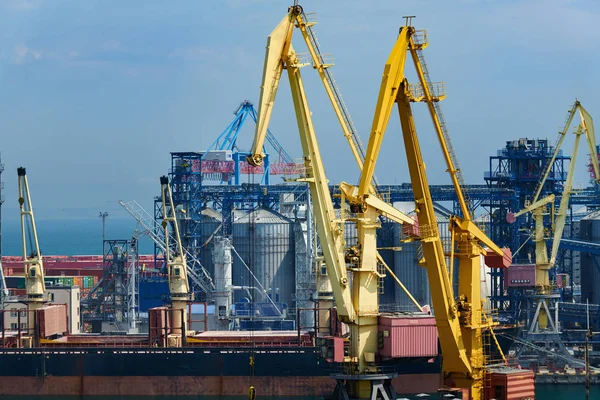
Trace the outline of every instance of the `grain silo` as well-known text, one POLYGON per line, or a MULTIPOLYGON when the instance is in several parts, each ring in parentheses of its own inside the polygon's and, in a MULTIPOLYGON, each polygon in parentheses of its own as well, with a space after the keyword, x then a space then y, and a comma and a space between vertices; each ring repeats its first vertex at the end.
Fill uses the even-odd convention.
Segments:
POLYGON ((212 258, 212 237, 221 235, 222 218, 221 213, 211 208, 204 208, 201 212, 201 247, 201 257, 200 261, 211 277, 214 277, 214 264, 212 258))
MULTIPOLYGON (((261 208, 250 212, 234 211, 233 234, 233 242, 234 248, 266 290, 274 295, 278 289, 280 301, 286 303, 291 307, 295 288, 295 250, 293 221, 270 209, 261 208)), ((234 253, 233 274, 232 272, 233 285, 246 286, 257 286, 251 274, 238 257, 234 253)), ((261 302, 266 300, 265 298, 257 299, 253 300, 261 302)), ((236 301, 242 295, 237 292, 236 301)))
MULTIPOLYGON (((419 259, 423 257, 421 247, 420 241, 408 242, 402 242, 402 226, 398 224, 394 224, 394 232, 395 246, 403 248, 395 253, 395 261, 394 272, 400 280, 421 306, 427 305, 431 305, 431 295, 426 268, 418 265, 419 259)), ((445 251, 450 244, 449 221, 448 216, 436 211, 436 216, 438 224, 438 229, 445 251)), ((399 285, 396 285, 395 292, 395 301, 398 308, 403 311, 417 311, 416 307, 399 285)), ((410 216, 414 217, 414 213, 410 216)))

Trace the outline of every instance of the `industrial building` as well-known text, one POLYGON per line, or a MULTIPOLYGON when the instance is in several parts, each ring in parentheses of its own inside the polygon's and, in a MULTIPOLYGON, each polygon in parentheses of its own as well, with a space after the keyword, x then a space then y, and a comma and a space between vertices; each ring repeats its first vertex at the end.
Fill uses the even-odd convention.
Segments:
MULTIPOLYGON (((79 287, 75 286, 47 286, 48 299, 51 304, 66 305, 68 327, 69 333, 77 334, 81 332, 81 308, 80 304, 81 296, 79 287)), ((4 329, 15 331, 20 330, 28 332, 29 328, 27 318, 27 304, 14 299, 13 301, 10 297, 4 302, 4 310, 11 310, 3 314, 4 318, 4 329)))

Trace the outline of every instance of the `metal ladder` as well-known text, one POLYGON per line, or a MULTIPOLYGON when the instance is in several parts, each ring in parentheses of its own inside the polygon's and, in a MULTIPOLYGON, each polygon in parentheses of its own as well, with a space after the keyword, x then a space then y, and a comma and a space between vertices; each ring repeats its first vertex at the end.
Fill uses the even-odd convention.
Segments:
MULTIPOLYGON (((312 25, 316 25, 316 13, 311 13, 307 14, 302 10, 302 17, 306 24, 306 29, 309 39, 319 58, 319 60, 323 66, 323 71, 326 79, 332 90, 337 105, 341 111, 343 119, 347 129, 351 134, 351 138, 354 145, 357 149, 362 162, 364 163, 366 153, 365 148, 359 136, 356 128, 351 118, 350 114, 341 94, 341 92, 333 75, 328 67, 333 65, 332 60, 327 60, 323 53, 321 52, 319 43, 312 25)), ((373 177, 373 183, 376 189, 378 183, 375 174, 373 177)))
MULTIPOLYGON (((146 231, 144 233, 148 235, 153 241, 163 252, 165 251, 164 238, 164 234, 163 230, 159 228, 162 225, 154 219, 144 208, 135 201, 124 202, 119 199, 119 204, 129 212, 146 231)), ((184 251, 188 265, 188 275, 192 282, 206 294, 207 298, 211 298, 212 294, 215 289, 214 283, 208 272, 202 265, 199 259, 189 252, 187 248, 184 248, 184 251)), ((175 238, 169 234, 169 240, 175 244, 175 238)))
MULTIPOLYGON (((465 200, 469 206, 469 208, 472 208, 468 196, 467 190, 452 143, 442 111, 441 106, 439 101, 434 101, 433 106, 437 118, 448 150, 453 167, 456 171, 456 176, 460 187, 465 197, 465 200)), ((422 70, 427 86, 428 91, 432 97, 436 94, 434 91, 435 87, 431 81, 426 61, 424 56, 422 46, 417 46, 415 50, 418 58, 418 62, 422 70)))

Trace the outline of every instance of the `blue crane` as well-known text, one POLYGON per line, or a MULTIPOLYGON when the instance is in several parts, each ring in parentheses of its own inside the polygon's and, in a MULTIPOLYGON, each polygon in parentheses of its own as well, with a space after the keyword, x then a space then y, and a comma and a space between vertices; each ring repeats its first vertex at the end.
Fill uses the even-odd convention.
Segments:
POLYGON ((237 143, 240 130, 249 116, 256 124, 257 112, 252 102, 245 100, 238 107, 234 113, 235 117, 231 122, 202 155, 203 165, 202 169, 205 177, 221 180, 219 182, 237 185, 241 184, 241 174, 260 174, 261 178, 259 184, 270 185, 270 175, 278 175, 291 174, 298 172, 301 168, 283 147, 269 129, 265 138, 279 159, 273 163, 265 146, 262 151, 266 154, 264 166, 258 167, 252 167, 246 163, 246 157, 251 153, 239 150, 237 143))

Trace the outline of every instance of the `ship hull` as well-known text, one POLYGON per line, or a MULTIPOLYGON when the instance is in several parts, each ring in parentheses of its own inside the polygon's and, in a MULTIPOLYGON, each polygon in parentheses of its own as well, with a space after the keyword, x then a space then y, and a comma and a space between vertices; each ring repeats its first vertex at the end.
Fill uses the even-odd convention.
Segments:
MULTIPOLYGON (((319 357, 316 348, 290 348, 259 349, 253 353, 247 350, 233 349, 119 349, 98 348, 88 349, 54 349, 50 350, 16 349, 0 350, 0 396, 20 395, 39 396, 155 396, 159 395, 178 396, 246 396, 250 385, 254 386, 260 396, 330 396, 336 383, 329 375, 335 371, 335 366, 319 357), (250 355, 254 355, 254 366, 250 366, 250 355)), ((434 392, 440 385, 439 363, 422 360, 403 360, 386 366, 400 374, 393 382, 398 393, 434 392)))

